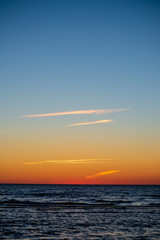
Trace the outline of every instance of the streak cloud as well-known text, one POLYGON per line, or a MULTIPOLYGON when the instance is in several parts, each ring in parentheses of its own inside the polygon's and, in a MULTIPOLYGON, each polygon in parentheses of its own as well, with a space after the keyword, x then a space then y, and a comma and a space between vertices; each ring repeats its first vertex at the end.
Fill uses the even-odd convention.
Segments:
POLYGON ((28 117, 26 118, 42 117, 56 116, 69 115, 87 114, 107 114, 116 112, 120 112, 128 110, 128 108, 122 108, 118 109, 103 109, 91 110, 87 110, 71 111, 60 112, 50 113, 43 114, 29 115, 25 115, 21 117, 25 118, 28 117))
POLYGON ((99 177, 103 175, 111 174, 121 171, 119 170, 114 170, 112 171, 107 171, 98 173, 90 176, 86 176, 87 179, 99 177))
POLYGON ((73 124, 67 125, 68 126, 76 126, 87 125, 94 124, 107 123, 113 121, 111 120, 98 120, 100 121, 89 122, 85 122, 73 124))
POLYGON ((103 163, 108 160, 111 160, 109 159, 75 159, 71 160, 48 160, 44 161, 30 162, 26 162, 23 164, 32 165, 47 164, 74 164, 79 163, 77 164, 93 163, 103 163))

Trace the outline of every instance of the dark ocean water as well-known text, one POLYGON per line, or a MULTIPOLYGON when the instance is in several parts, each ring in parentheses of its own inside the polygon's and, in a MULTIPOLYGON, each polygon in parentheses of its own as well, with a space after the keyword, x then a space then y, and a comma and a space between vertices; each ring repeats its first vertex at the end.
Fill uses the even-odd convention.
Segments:
POLYGON ((49 239, 103 239, 112 240, 123 239, 156 240, 160 240, 160 186, 119 186, 97 185, 28 185, 6 184, 0 184, 0 239, 49 239))

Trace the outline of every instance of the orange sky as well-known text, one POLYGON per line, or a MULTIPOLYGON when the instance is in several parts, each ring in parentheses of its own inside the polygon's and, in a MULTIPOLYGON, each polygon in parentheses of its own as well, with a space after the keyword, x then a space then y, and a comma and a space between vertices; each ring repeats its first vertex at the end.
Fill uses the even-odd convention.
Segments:
POLYGON ((52 129, 43 129, 40 125, 29 130, 28 128, 32 123, 26 123, 26 129, 17 129, 17 131, 7 132, 1 133, 1 159, 3 159, 0 163, 0 183, 31 183, 64 184, 160 184, 160 176, 159 171, 160 167, 159 156, 159 151, 157 142, 151 141, 150 136, 146 137, 140 133, 138 134, 133 131, 129 131, 124 129, 123 123, 119 124, 115 122, 111 123, 100 124, 96 126, 92 125, 71 127, 57 125, 52 127, 52 129))

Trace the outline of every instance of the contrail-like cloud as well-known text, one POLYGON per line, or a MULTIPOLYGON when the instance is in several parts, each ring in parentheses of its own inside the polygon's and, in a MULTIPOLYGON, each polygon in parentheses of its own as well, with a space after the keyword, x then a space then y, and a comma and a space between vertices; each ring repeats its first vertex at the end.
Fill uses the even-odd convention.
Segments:
POLYGON ((118 109, 102 109, 92 110, 88 110, 72 111, 61 112, 51 113, 42 114, 30 115, 25 115, 21 117, 25 118, 28 117, 26 118, 42 117, 58 116, 67 115, 72 115, 87 114, 105 114, 117 112, 120 112, 125 111, 130 109, 126 108, 122 108, 118 109))
POLYGON ((115 170, 111 171, 101 172, 90 176, 86 176, 87 179, 101 177, 99 176, 110 174, 111 174, 121 171, 119 170, 115 170))
POLYGON ((105 123, 112 122, 112 120, 101 120, 92 122, 87 122, 72 124, 66 126, 78 126, 85 125, 96 124, 105 123))
POLYGON ((30 162, 25 162, 24 164, 29 165, 33 165, 48 164, 79 164, 94 163, 103 163, 108 160, 111 160, 109 159, 74 159, 72 160, 48 160, 44 161, 30 162))

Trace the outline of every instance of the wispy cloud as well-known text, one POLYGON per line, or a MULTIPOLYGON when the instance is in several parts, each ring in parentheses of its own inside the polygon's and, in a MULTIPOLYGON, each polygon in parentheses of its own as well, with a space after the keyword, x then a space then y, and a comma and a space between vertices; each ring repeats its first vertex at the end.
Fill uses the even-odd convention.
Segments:
POLYGON ((23 118, 28 117, 26 118, 42 117, 56 116, 67 115, 72 115, 87 114, 105 114, 117 112, 120 112, 128 110, 128 108, 122 108, 118 109, 102 109, 92 110, 88 110, 72 111, 59 112, 51 113, 42 114, 30 115, 26 115, 22 116, 23 118))
POLYGON ((112 170, 114 171, 110 171, 100 172, 96 174, 90 176, 86 176, 87 179, 101 177, 99 176, 110 174, 111 174, 121 171, 119 170, 112 170))
POLYGON ((113 121, 111 120, 101 120, 92 122, 87 122, 72 124, 66 126, 76 126, 87 125, 94 124, 107 123, 113 121))
POLYGON ((23 164, 32 165, 48 164, 79 164, 94 163, 103 163, 108 160, 111 160, 109 159, 75 159, 71 160, 50 160, 42 161, 30 162, 26 162, 23 164))

